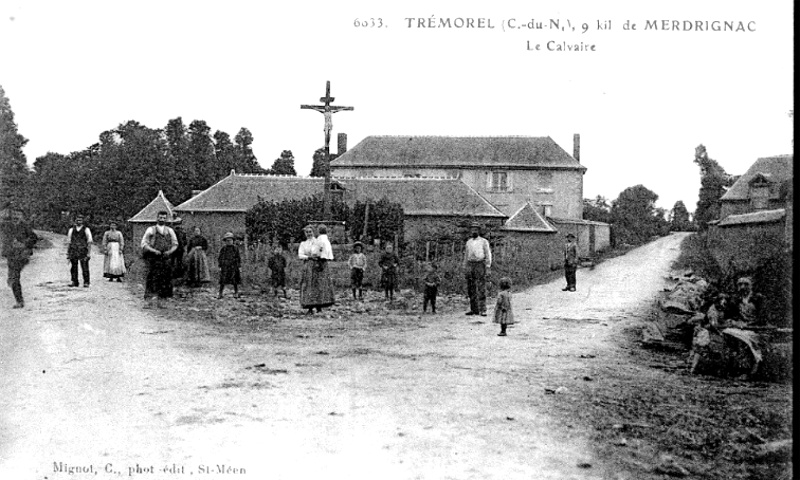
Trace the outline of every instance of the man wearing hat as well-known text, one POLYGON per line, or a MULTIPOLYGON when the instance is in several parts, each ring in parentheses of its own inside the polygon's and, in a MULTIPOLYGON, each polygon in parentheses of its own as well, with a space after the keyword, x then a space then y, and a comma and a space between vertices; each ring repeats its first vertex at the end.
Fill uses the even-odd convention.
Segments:
POLYGON ((89 261, 91 257, 91 250, 93 242, 92 233, 83 223, 83 216, 79 215, 74 219, 74 226, 68 230, 68 244, 67 257, 71 265, 71 282, 70 287, 78 287, 78 269, 79 263, 82 274, 83 286, 87 288, 90 286, 90 278, 89 261))
POLYGON ((480 224, 476 223, 472 223, 470 227, 470 237, 467 241, 465 247, 464 268, 470 302, 470 311, 465 315, 477 315, 486 316, 486 299, 485 280, 491 266, 492 260, 491 250, 488 240, 480 236, 481 228, 480 224))
POLYGON ((160 211, 157 215, 157 225, 147 228, 141 242, 142 255, 149 265, 146 277, 144 299, 149 300, 156 295, 160 299, 173 297, 172 274, 172 267, 170 256, 178 249, 178 241, 173 229, 166 225, 168 212, 160 211))
POLYGON ((567 286, 561 290, 573 292, 576 291, 576 273, 578 265, 578 254, 577 245, 575 241, 576 236, 571 233, 566 235, 566 241, 564 249, 564 268, 567 286))

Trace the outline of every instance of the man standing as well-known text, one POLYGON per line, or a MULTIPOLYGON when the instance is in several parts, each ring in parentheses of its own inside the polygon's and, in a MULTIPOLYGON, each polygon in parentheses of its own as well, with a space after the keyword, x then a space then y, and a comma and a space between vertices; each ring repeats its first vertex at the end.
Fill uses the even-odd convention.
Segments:
POLYGON ((7 259, 8 267, 8 285, 12 290, 16 303, 12 308, 24 308, 24 302, 21 285, 21 271, 28 262, 32 254, 32 250, 38 239, 30 227, 23 222, 23 214, 21 210, 13 208, 9 210, 10 217, 4 219, 0 228, 0 238, 2 246, 2 256, 7 259))
POLYGON ((143 258, 147 261, 148 267, 146 278, 144 298, 149 301, 154 295, 159 298, 158 306, 161 307, 160 299, 173 297, 171 255, 178 249, 178 241, 174 230, 166 225, 167 211, 160 211, 157 216, 157 225, 149 227, 145 232, 141 242, 141 246, 143 258))
POLYGON ((75 218, 73 227, 68 230, 68 246, 67 257, 71 264, 71 282, 70 287, 78 287, 78 265, 80 264, 83 280, 83 286, 87 289, 90 285, 90 280, 89 261, 91 257, 91 249, 93 242, 91 231, 83 223, 83 216, 79 215, 75 218))
POLYGON ((577 245, 575 241, 575 235, 570 233, 566 235, 566 243, 564 249, 564 268, 567 286, 561 290, 565 291, 576 292, 576 273, 578 265, 578 254, 577 245))
POLYGON ((470 311, 465 315, 477 315, 486 316, 486 300, 485 279, 491 266, 492 260, 491 250, 488 240, 480 236, 480 232, 481 228, 479 224, 473 223, 470 228, 472 237, 467 240, 465 248, 464 267, 470 301, 470 311))

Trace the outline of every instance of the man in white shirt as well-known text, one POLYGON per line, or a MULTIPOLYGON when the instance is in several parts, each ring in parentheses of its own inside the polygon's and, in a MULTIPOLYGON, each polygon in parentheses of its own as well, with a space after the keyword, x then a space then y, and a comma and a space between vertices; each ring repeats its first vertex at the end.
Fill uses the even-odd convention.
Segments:
POLYGON ((83 216, 79 215, 75 218, 73 227, 68 230, 68 244, 67 257, 71 264, 71 282, 70 287, 78 287, 78 268, 79 263, 82 274, 83 286, 87 289, 90 285, 90 278, 89 261, 91 257, 91 251, 93 240, 91 232, 87 227, 83 225, 83 216))
POLYGON ((477 315, 486 316, 486 298, 485 279, 490 269, 492 261, 492 256, 490 246, 488 240, 480 236, 481 226, 477 223, 473 223, 470 228, 471 232, 471 238, 467 240, 465 248, 464 267, 470 301, 470 311, 465 315, 477 315))
POLYGON ((172 276, 172 265, 170 257, 178 248, 178 239, 173 229, 166 225, 167 211, 160 211, 157 216, 157 225, 149 227, 146 231, 141 242, 142 255, 148 264, 148 270, 146 278, 144 299, 148 300, 157 295, 159 299, 173 297, 172 276))

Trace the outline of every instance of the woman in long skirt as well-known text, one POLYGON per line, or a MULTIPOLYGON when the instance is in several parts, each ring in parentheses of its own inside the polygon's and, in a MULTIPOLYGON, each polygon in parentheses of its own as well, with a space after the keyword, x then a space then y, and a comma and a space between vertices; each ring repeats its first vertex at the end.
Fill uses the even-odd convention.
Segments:
POLYGON ((126 272, 123 253, 124 243, 124 238, 121 232, 117 230, 117 222, 111 222, 109 230, 105 232, 102 242, 103 250, 105 254, 104 265, 104 277, 109 279, 109 281, 115 281, 121 282, 126 272))
POLYGON ((194 232, 194 236, 189 240, 186 250, 187 254, 184 259, 186 270, 187 283, 191 287, 199 287, 201 284, 211 282, 207 256, 206 253, 208 249, 208 242, 206 238, 202 236, 200 227, 195 227, 194 232))
POLYGON ((307 315, 312 313, 315 308, 319 313, 323 307, 334 305, 334 295, 332 283, 328 271, 328 259, 322 256, 326 249, 322 243, 327 240, 327 235, 319 244, 314 235, 312 226, 308 226, 303 229, 307 239, 299 245, 298 256, 304 263, 302 277, 300 285, 300 301, 301 307, 307 309, 307 315))

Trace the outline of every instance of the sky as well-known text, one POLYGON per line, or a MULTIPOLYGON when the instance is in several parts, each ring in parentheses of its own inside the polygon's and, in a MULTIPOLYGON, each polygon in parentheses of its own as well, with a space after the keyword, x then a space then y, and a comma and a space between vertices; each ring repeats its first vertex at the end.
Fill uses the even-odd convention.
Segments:
POLYGON ((318 103, 329 80, 335 104, 355 108, 333 115, 332 152, 336 151, 336 134, 347 133, 349 149, 369 135, 512 136, 549 136, 571 154, 574 133, 581 134, 581 162, 586 168, 583 197, 615 199, 624 188, 641 184, 660 195, 657 205, 668 210, 680 199, 694 211, 700 182, 698 167, 692 163, 695 147, 702 143, 728 173, 741 174, 759 157, 793 152, 793 1, 702 1, 640 2, 628 1, 525 1, 399 2, 333 1, 277 2, 247 1, 108 1, 0 0, 0 83, 10 101, 20 133, 30 140, 24 150, 30 165, 46 152, 71 153, 96 143, 100 133, 133 119, 151 128, 164 128, 169 120, 181 116, 186 125, 197 118, 233 136, 244 126, 254 134, 254 153, 265 169, 285 150, 293 151, 299 175, 309 174, 313 152, 324 144, 323 115, 299 106, 318 103), (698 20, 705 31, 716 21, 740 22, 751 32, 697 31, 698 20), (595 45, 595 51, 549 51, 548 44, 595 45), (689 22, 691 31, 663 31, 661 20, 689 22), (511 27, 554 20, 565 30, 511 27), (455 28, 467 19, 485 28, 455 28), (376 26, 356 27, 355 22, 372 19, 376 26), (430 22, 438 26, 448 18, 451 27, 429 28, 430 22), (655 19, 659 29, 645 27, 655 19))

